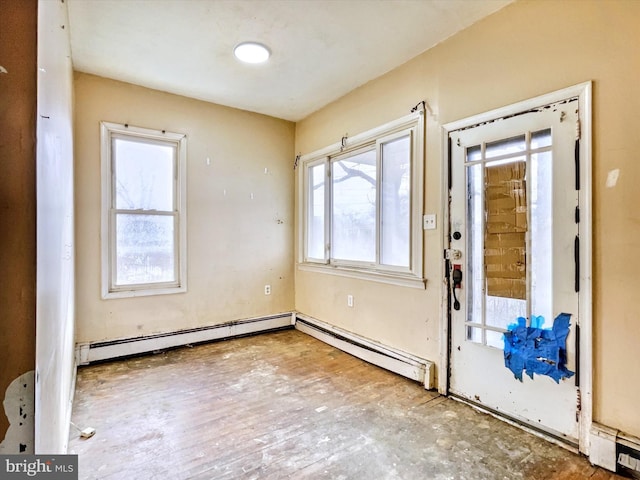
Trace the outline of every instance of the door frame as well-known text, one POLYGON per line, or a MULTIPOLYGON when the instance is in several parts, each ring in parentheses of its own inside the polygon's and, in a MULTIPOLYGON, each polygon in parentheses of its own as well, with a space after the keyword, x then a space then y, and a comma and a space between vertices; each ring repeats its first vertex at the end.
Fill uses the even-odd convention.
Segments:
MULTIPOLYGON (((592 235, 592 82, 588 81, 556 91, 442 125, 442 175, 443 235, 442 240, 445 249, 449 248, 450 238, 449 184, 451 155, 449 137, 451 132, 476 125, 525 112, 570 98, 578 98, 579 112, 579 127, 580 141, 579 145, 580 165, 580 220, 579 224, 580 250, 580 280, 579 312, 580 338, 579 343, 580 387, 579 451, 589 455, 589 436, 592 420, 592 235)), ((449 395, 451 318, 450 313, 450 292, 446 269, 446 259, 443 260, 441 269, 444 287, 442 291, 442 326, 440 340, 440 366, 438 378, 438 392, 444 395, 449 395)))

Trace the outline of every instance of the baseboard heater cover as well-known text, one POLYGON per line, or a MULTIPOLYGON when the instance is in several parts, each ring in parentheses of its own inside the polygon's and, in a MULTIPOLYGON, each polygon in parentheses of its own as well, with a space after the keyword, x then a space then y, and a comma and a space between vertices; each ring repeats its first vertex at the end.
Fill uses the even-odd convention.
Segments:
POLYGON ((625 434, 615 429, 595 423, 592 423, 590 431, 590 444, 589 459, 591 463, 628 477, 640 479, 640 438, 625 434))
POLYGON ((76 345, 76 360, 78 365, 85 365, 95 362, 136 355, 188 345, 192 345, 206 342, 250 335, 285 329, 293 328, 294 317, 292 313, 284 313, 276 315, 246 319, 208 326, 151 335, 98 342, 85 343, 76 345))
POLYGON ((371 341, 352 333, 305 315, 297 314, 295 324, 296 329, 350 354, 375 365, 424 384, 426 389, 434 389, 435 366, 433 362, 406 353, 371 341))

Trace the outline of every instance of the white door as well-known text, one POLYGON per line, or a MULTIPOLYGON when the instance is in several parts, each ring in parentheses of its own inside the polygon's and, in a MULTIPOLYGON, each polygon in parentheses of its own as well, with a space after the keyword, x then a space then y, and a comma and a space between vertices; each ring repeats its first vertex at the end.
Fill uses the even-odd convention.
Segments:
POLYGON ((577 361, 579 286, 579 183, 579 159, 575 156, 578 100, 574 99, 450 133, 451 151, 450 155, 449 258, 451 285, 450 366, 449 391, 455 395, 577 445, 579 437, 579 367, 577 361), (567 341, 562 341, 560 320, 553 336, 554 319, 561 313, 571 314, 567 341), (519 319, 527 325, 508 335, 509 369, 506 365, 504 333, 519 319), (516 379, 519 366, 522 379, 516 379), (541 327, 536 331, 525 327, 541 327))

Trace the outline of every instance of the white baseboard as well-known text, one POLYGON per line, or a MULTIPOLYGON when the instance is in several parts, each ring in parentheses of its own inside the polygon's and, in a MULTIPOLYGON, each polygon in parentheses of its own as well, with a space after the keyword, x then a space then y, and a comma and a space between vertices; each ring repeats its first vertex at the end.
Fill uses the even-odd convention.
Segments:
POLYGON ((242 336, 292 327, 294 317, 292 313, 288 312, 271 316, 254 318, 235 321, 222 324, 159 334, 114 340, 110 341, 85 343, 76 345, 76 363, 81 366, 94 362, 141 354, 186 345, 242 336))
POLYGON ((341 350, 375 365, 424 384, 426 390, 435 388, 434 382, 435 364, 431 361, 414 356, 396 349, 391 348, 364 338, 303 314, 296 314, 295 328, 341 350))

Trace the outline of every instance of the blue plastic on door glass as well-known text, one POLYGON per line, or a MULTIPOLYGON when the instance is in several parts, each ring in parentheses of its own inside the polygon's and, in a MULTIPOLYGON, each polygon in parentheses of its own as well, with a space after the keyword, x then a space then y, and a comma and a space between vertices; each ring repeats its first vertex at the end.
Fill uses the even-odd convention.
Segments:
POLYGON ((516 378, 521 381, 523 370, 532 380, 534 374, 551 376, 557 383, 564 378, 570 378, 575 373, 567 369, 566 364, 567 359, 566 342, 569 331, 571 314, 562 313, 555 318, 552 328, 548 329, 539 328, 545 323, 542 316, 532 316, 531 326, 527 327, 525 318, 519 316, 516 323, 508 326, 508 331, 504 333, 504 354, 505 366, 511 370, 516 378))

